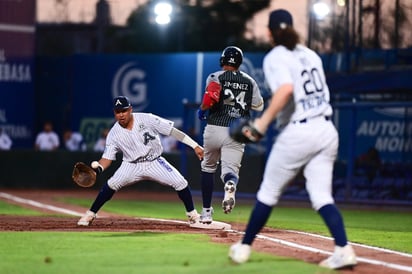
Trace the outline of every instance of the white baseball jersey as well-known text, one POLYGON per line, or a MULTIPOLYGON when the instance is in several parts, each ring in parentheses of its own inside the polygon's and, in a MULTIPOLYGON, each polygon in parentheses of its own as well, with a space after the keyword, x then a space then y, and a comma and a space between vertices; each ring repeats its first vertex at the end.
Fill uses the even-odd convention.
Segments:
POLYGON ((103 158, 115 160, 118 152, 123 152, 123 161, 130 162, 135 162, 150 161, 155 159, 161 155, 163 151, 159 134, 169 135, 174 124, 173 122, 152 114, 146 113, 132 113, 134 118, 134 122, 132 130, 125 129, 116 122, 108 134, 106 141, 106 148, 103 154, 103 158))
POLYGON ((58 135, 54 132, 40 132, 37 136, 35 142, 35 143, 39 148, 39 150, 45 151, 49 151, 59 147, 60 143, 60 141, 58 135))
POLYGON ((10 137, 4 132, 0 132, 0 150, 10 150, 12 145, 12 141, 10 137))
POLYGON ((103 152, 105 148, 106 144, 106 138, 104 137, 102 137, 98 139, 93 147, 93 150, 97 152, 103 152))
POLYGON ((171 165, 161 155, 163 151, 159 134, 170 135, 174 123, 170 121, 149 113, 132 113, 134 121, 133 126, 131 130, 122 127, 116 122, 110 131, 107 137, 105 150, 102 157, 111 160, 115 160, 118 152, 123 152, 123 161, 120 167, 108 181, 108 185, 116 191, 125 186, 143 180, 153 180, 166 185, 171 186, 178 191, 184 189, 188 184, 185 178, 171 165))
POLYGON ((316 53, 300 44, 292 52, 283 46, 276 46, 265 56, 263 66, 265 77, 272 91, 276 92, 281 85, 288 84, 293 84, 293 96, 276 118, 278 127, 282 129, 276 139, 266 164, 263 180, 257 195, 258 200, 270 206, 277 203, 284 188, 296 175, 302 168, 306 181, 306 189, 309 194, 313 207, 316 211, 323 206, 334 202, 331 189, 332 184, 333 164, 336 158, 339 140, 337 131, 329 118, 332 114, 332 109, 329 103, 329 90, 326 82, 321 60, 316 53))
POLYGON ((85 151, 87 148, 86 144, 84 143, 83 136, 78 132, 72 132, 69 139, 65 141, 65 146, 67 150, 72 151, 85 151))
POLYGON ((276 91, 278 87, 284 84, 293 84, 294 89, 293 94, 293 98, 281 112, 277 115, 277 125, 281 128, 291 121, 300 121, 321 115, 330 117, 332 114, 332 109, 329 103, 330 98, 329 89, 327 85, 321 59, 317 54, 308 48, 298 44, 295 50, 291 51, 283 46, 278 46, 272 49, 265 57, 263 63, 263 68, 267 83, 272 91, 276 91))

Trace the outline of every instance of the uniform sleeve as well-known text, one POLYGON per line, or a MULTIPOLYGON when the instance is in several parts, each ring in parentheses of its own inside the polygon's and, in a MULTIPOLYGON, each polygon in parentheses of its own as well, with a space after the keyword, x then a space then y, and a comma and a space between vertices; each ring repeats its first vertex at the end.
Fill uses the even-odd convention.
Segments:
POLYGON ((150 117, 155 130, 159 133, 163 135, 169 136, 173 127, 174 127, 174 122, 158 116, 153 114, 150 114, 150 117))
POLYGON ((213 73, 209 74, 207 78, 206 79, 205 87, 206 87, 210 84, 209 83, 213 81, 214 82, 220 83, 218 82, 220 82, 218 77, 220 73, 218 72, 213 73))
POLYGON ((252 108, 253 110, 262 111, 263 109, 263 105, 264 103, 263 98, 261 94, 260 89, 258 85, 255 80, 252 79, 253 90, 252 101, 252 108))
POLYGON ((293 84, 293 80, 287 65, 283 63, 286 61, 281 58, 274 60, 273 55, 272 55, 265 58, 263 64, 263 70, 265 78, 270 88, 272 93, 276 91, 278 87, 284 84, 293 84))
POLYGON ((56 147, 59 147, 60 146, 60 142, 59 137, 57 134, 54 134, 54 142, 56 147))
POLYGON ((118 151, 118 149, 115 143, 113 137, 113 133, 112 135, 110 131, 106 138, 106 144, 102 157, 103 158, 111 160, 116 160, 116 155, 118 151))

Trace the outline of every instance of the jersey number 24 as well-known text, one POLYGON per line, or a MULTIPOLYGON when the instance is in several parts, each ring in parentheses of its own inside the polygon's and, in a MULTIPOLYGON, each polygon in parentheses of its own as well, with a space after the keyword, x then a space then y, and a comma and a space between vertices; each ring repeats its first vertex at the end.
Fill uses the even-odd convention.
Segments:
POLYGON ((225 98, 227 99, 224 99, 224 104, 235 106, 235 102, 239 104, 242 108, 242 109, 246 109, 247 104, 245 101, 245 92, 243 91, 241 92, 235 97, 232 91, 233 90, 227 89, 224 90, 224 95, 229 97, 225 98))

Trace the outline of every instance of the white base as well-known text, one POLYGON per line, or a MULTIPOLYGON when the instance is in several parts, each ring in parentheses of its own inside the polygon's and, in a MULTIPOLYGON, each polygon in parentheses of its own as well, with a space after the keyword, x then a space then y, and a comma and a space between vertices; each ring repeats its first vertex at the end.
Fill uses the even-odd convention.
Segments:
POLYGON ((203 229, 207 229, 224 230, 231 230, 231 225, 227 223, 216 221, 212 221, 212 223, 208 224, 197 222, 193 224, 190 224, 190 227, 203 229))

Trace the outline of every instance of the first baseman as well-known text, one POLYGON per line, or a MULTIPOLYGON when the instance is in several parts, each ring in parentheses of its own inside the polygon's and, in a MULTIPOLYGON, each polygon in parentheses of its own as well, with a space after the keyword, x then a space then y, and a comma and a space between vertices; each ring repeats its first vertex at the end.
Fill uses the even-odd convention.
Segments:
POLYGON ((270 104, 260 117, 253 122, 254 130, 264 134, 272 121, 276 118, 278 128, 280 132, 271 150, 265 169, 263 179, 257 194, 257 200, 249 220, 245 234, 241 241, 230 247, 229 256, 236 263, 246 262, 250 257, 251 244, 270 216, 272 209, 278 202, 284 188, 297 174, 302 168, 306 181, 306 189, 313 207, 321 216, 333 237, 335 246, 333 255, 319 263, 321 266, 333 269, 352 267, 357 263, 356 256, 352 247, 348 242, 342 217, 334 202, 332 195, 332 175, 338 147, 338 134, 331 120, 332 108, 329 102, 330 95, 321 60, 315 52, 298 43, 299 36, 293 27, 292 15, 287 10, 276 10, 270 13, 269 28, 274 47, 264 58, 263 67, 265 78, 273 93, 270 104))
POLYGON ((99 173, 107 169, 116 158, 117 152, 122 152, 123 156, 122 162, 120 166, 109 180, 104 184, 90 208, 82 218, 76 223, 80 226, 88 226, 96 217, 97 212, 107 201, 111 199, 115 192, 126 186, 136 183, 143 180, 152 180, 164 185, 172 187, 177 193, 183 203, 186 210, 186 214, 189 220, 189 224, 193 224, 199 221, 199 215, 194 207, 191 191, 186 180, 175 167, 172 166, 166 159, 161 156, 163 150, 159 136, 159 134, 166 135, 171 135, 181 142, 193 148, 200 161, 203 157, 203 148, 187 135, 174 127, 173 122, 149 113, 133 113, 131 104, 128 98, 124 96, 114 97, 113 106, 114 116, 117 121, 110 130, 107 136, 105 149, 101 159, 92 163, 91 166, 99 173))
POLYGON ((229 46, 223 50, 220 59, 221 70, 209 74, 206 80, 206 87, 202 102, 198 111, 198 117, 202 120, 208 120, 203 134, 204 158, 201 164, 201 185, 203 204, 200 222, 205 223, 211 223, 213 211, 212 204, 212 197, 214 185, 214 175, 220 161, 221 167, 221 179, 225 185, 224 187, 225 193, 222 203, 223 213, 230 213, 235 205, 235 193, 239 178, 239 173, 245 145, 230 138, 228 130, 230 124, 236 120, 250 117, 251 110, 262 111, 264 104, 259 88, 255 80, 249 75, 244 72, 239 70, 243 60, 243 53, 240 48, 233 46, 229 46))

